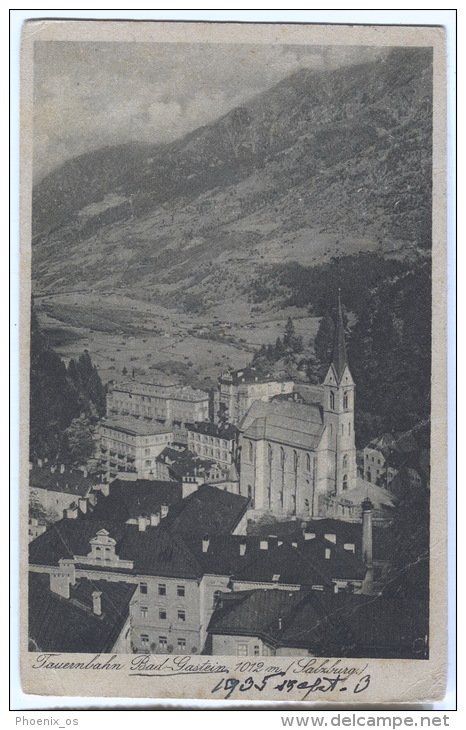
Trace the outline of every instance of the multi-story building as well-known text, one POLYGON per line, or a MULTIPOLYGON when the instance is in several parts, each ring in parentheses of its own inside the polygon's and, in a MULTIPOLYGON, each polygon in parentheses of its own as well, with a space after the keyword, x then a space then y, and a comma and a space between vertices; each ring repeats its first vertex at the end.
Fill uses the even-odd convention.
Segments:
POLYGON ((237 428, 233 425, 219 425, 208 422, 198 423, 187 425, 188 437, 188 449, 203 459, 208 459, 216 462, 226 467, 230 466, 236 461, 239 432, 237 428))
POLYGON ((132 478, 150 478, 155 476, 155 470, 156 458, 173 439, 173 429, 155 421, 149 422, 129 417, 115 417, 108 418, 100 424, 100 461, 102 469, 111 480, 124 473, 132 478))
POLYGON ((140 383, 132 381, 120 383, 112 383, 107 394, 107 414, 112 415, 135 416, 149 420, 153 419, 170 426, 180 426, 184 424, 207 420, 209 416, 209 394, 204 391, 186 386, 162 386, 149 383, 140 383))
POLYGON ((222 373, 218 381, 218 387, 214 397, 214 409, 218 418, 227 420, 231 424, 238 425, 255 401, 268 401, 278 395, 292 392, 294 385, 293 381, 279 381, 272 376, 260 376, 253 366, 236 371, 230 370, 222 373))
POLYGON ((91 476, 85 471, 67 468, 64 464, 58 465, 45 463, 41 459, 37 464, 31 465, 29 473, 29 488, 30 506, 37 511, 37 506, 40 505, 48 522, 61 519, 65 510, 87 497, 98 480, 96 476, 91 476))

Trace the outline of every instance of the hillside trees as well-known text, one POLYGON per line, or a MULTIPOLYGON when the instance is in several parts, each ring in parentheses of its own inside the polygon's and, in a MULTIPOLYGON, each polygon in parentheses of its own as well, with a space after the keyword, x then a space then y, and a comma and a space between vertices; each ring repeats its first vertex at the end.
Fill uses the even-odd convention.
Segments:
POLYGON ((72 359, 67 366, 49 345, 39 326, 34 310, 31 312, 30 389, 30 459, 46 458, 72 464, 84 463, 92 452, 89 439, 93 425, 105 412, 105 391, 96 368, 92 363, 89 353, 85 351, 76 361, 72 359))

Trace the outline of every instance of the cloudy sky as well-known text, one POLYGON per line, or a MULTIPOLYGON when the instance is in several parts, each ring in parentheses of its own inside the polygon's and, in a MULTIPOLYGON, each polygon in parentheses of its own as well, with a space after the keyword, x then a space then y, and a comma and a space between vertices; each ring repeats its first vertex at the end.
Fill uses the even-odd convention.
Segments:
POLYGON ((34 173, 37 180, 67 159, 99 147, 133 141, 152 143, 168 142, 218 117, 301 68, 308 67, 316 70, 355 63, 374 58, 380 51, 368 48, 339 48, 299 46, 187 44, 46 41, 35 43, 34 64, 34 173))

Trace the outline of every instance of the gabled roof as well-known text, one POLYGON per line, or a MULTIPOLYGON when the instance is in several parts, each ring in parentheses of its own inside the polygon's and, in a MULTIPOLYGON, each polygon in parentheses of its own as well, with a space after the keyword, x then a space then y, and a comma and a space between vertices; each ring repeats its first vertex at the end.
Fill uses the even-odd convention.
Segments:
POLYGON ((245 437, 257 440, 264 439, 297 447, 312 450, 316 448, 323 432, 323 417, 321 409, 317 405, 312 405, 280 401, 265 402, 261 401, 255 401, 239 426, 245 437))
POLYGON ((248 498, 225 491, 209 485, 201 485, 198 490, 171 507, 163 523, 167 528, 174 532, 178 532, 184 535, 195 534, 228 534, 232 532, 243 516, 249 503, 248 498))
POLYGON ((214 611, 209 626, 209 632, 218 634, 267 635, 273 636, 279 629, 279 619, 283 619, 294 607, 303 601, 303 594, 298 591, 275 590, 257 590, 236 592, 229 594, 225 593, 221 596, 218 608, 214 611))
POLYGON ((83 578, 78 579, 76 585, 70 587, 70 599, 65 599, 50 590, 50 575, 30 572, 29 577, 29 622, 28 629, 31 650, 45 652, 94 653, 111 651, 129 615, 129 606, 137 585, 121 582, 93 581, 83 578), (92 609, 93 603, 92 594, 95 590, 101 592, 101 615, 94 614, 92 609))
POLYGON ((243 635, 261 638, 274 647, 306 649, 314 655, 361 657, 388 657, 395 656, 416 657, 419 645, 422 653, 422 642, 428 631, 427 603, 421 600, 394 599, 356 594, 312 591, 254 590, 221 595, 218 606, 212 615, 208 630, 210 634, 243 635))
POLYGON ((174 535, 161 526, 140 531, 137 525, 127 525, 124 535, 119 544, 117 550, 120 559, 134 560, 134 573, 142 575, 153 575, 170 577, 199 578, 202 574, 202 567, 200 563, 189 549, 180 535, 174 535))
POLYGON ((114 522, 110 519, 93 519, 92 515, 85 514, 76 519, 62 519, 50 525, 46 531, 29 544, 29 563, 34 565, 57 566, 61 558, 71 558, 75 555, 87 555, 90 550, 89 542, 97 533, 101 529, 107 529, 113 538, 118 541, 123 535, 126 525, 121 522, 114 522))
POLYGON ((93 510, 93 518, 98 519, 125 522, 129 519, 144 515, 150 516, 160 510, 161 505, 170 505, 182 500, 182 489, 181 482, 148 480, 137 480, 132 483, 117 479, 110 484, 108 497, 98 491, 96 504, 93 510))
POLYGON ((29 472, 29 482, 30 488, 42 489, 69 494, 78 497, 82 497, 86 496, 96 482, 96 478, 85 476, 82 471, 75 469, 65 469, 62 474, 59 466, 56 466, 53 472, 46 466, 40 467, 37 465, 33 465, 29 472))

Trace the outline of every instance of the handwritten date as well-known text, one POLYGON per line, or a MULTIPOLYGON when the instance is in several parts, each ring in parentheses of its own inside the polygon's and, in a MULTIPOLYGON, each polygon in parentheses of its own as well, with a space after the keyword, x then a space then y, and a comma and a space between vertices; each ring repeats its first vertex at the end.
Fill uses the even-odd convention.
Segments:
MULTIPOLYGON (((338 676, 334 677, 324 676, 316 678, 313 682, 301 681, 294 679, 284 679, 272 688, 278 692, 289 693, 293 690, 304 691, 302 699, 305 699, 314 692, 349 691, 357 694, 366 690, 370 684, 370 675, 364 675, 353 688, 347 684, 349 678, 338 676)), ((260 678, 249 676, 244 680, 231 677, 221 679, 212 690, 212 694, 218 692, 225 692, 225 699, 229 699, 235 691, 246 693, 254 688, 261 693, 273 680, 286 675, 286 671, 278 671, 260 678)))

